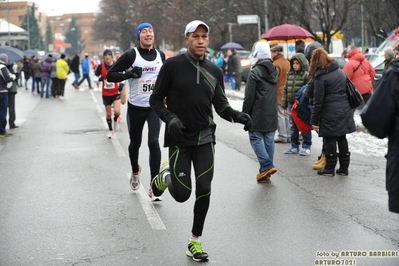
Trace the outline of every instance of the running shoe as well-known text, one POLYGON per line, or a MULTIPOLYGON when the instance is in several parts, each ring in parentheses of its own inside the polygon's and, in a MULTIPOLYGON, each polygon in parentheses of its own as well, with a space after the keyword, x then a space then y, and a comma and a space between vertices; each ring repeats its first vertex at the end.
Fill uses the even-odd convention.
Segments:
POLYGON ((112 139, 116 136, 115 135, 114 131, 110 131, 109 130, 108 139, 112 139))
POLYGON ((119 131, 120 130, 120 126, 118 122, 116 121, 114 121, 114 131, 119 131))
POLYGON ((138 172, 132 173, 129 180, 130 188, 131 186, 132 190, 137 191, 140 187, 140 181, 139 176, 141 172, 141 167, 139 164, 139 168, 138 172))
POLYGON ((166 176, 169 175, 170 175, 169 168, 169 162, 166 162, 161 165, 160 172, 151 182, 151 187, 157 190, 162 194, 166 189, 168 186, 166 180, 166 176))
POLYGON ((117 119, 117 122, 120 123, 122 122, 122 117, 120 114, 117 119))
POLYGON ((153 193, 152 189, 150 187, 148 195, 151 201, 155 202, 158 201, 162 201, 162 197, 160 196, 155 196, 153 193))
POLYGON ((188 245, 188 249, 186 253, 187 256, 192 257, 193 260, 196 261, 204 261, 208 259, 208 255, 207 253, 203 251, 202 246, 200 240, 193 240, 193 239, 189 241, 188 245))
POLYGON ((3 138, 13 136, 13 134, 11 133, 3 133, 5 134, 0 134, 0 138, 3 138))

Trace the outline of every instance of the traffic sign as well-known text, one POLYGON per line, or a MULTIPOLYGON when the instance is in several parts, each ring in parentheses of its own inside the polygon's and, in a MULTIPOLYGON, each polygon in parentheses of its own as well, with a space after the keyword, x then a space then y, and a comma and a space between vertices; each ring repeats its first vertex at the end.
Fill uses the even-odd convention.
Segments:
POLYGON ((238 15, 237 18, 237 23, 240 24, 257 24, 259 19, 258 15, 238 15))

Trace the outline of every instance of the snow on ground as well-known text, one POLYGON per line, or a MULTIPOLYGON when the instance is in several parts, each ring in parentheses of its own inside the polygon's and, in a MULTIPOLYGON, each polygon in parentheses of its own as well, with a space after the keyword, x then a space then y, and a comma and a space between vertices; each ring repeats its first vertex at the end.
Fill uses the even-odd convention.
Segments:
MULTIPOLYGON (((347 138, 349 146, 349 150, 353 153, 358 153, 371 156, 380 157, 384 157, 387 152, 388 138, 383 139, 379 139, 367 133, 362 124, 360 116, 358 111, 356 111, 354 117, 355 123, 359 129, 355 132, 351 134, 347 134, 347 138)), ((243 100, 235 98, 229 99, 230 104, 233 109, 241 111, 242 107, 243 100)), ((315 133, 312 135, 316 137, 315 133)))

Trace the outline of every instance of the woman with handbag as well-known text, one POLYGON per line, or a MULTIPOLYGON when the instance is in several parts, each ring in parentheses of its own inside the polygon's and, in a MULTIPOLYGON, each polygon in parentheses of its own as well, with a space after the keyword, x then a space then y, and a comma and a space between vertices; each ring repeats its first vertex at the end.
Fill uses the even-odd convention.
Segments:
POLYGON ((365 57, 363 53, 357 48, 353 46, 349 45, 347 49, 348 53, 348 57, 349 61, 345 64, 343 70, 345 73, 354 84, 359 91, 362 96, 364 100, 364 105, 369 100, 374 91, 372 83, 374 79, 375 75, 375 71, 373 67, 365 57))
POLYGON ((356 131, 355 125, 346 90, 346 77, 344 73, 340 71, 338 63, 332 58, 328 56, 327 52, 322 48, 318 48, 313 51, 310 63, 310 77, 313 81, 314 89, 313 106, 312 110, 311 123, 314 130, 318 132, 319 136, 324 138, 324 143, 326 162, 324 169, 318 171, 318 175, 326 175, 335 176, 335 167, 337 163, 337 158, 339 158, 340 166, 336 173, 342 175, 348 175, 348 170, 350 159, 350 154, 346 134, 356 131), (337 154, 337 143, 339 150, 339 154, 337 154))

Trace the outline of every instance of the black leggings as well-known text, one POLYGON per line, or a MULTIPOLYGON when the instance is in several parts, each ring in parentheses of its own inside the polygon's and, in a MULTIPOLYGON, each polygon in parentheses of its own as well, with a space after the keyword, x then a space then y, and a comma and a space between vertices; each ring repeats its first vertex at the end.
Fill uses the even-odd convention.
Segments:
POLYGON ((336 154, 337 152, 337 144, 338 142, 339 153, 344 154, 348 153, 349 152, 347 138, 346 140, 346 135, 341 135, 343 136, 335 137, 324 137, 324 145, 325 153, 328 154, 336 154))
POLYGON ((172 183, 167 185, 170 193, 176 201, 183 202, 189 199, 192 190, 191 171, 191 163, 193 163, 195 175, 195 191, 196 199, 194 207, 194 218, 192 230, 192 234, 196 236, 201 236, 203 229, 206 216, 209 208, 211 189, 211 182, 213 178, 214 168, 214 143, 208 143, 200 146, 180 147, 169 147, 169 154, 170 182, 172 183))
POLYGON ((148 125, 148 135, 149 159, 150 171, 151 177, 151 181, 159 172, 160 165, 161 159, 161 152, 159 144, 159 134, 161 126, 161 121, 156 113, 150 108, 144 108, 136 107, 128 103, 128 112, 127 116, 130 140, 129 148, 129 155, 131 163, 132 172, 138 172, 139 170, 138 160, 139 156, 139 150, 141 145, 142 139, 143 128, 146 121, 148 125))

